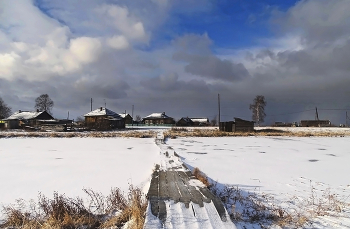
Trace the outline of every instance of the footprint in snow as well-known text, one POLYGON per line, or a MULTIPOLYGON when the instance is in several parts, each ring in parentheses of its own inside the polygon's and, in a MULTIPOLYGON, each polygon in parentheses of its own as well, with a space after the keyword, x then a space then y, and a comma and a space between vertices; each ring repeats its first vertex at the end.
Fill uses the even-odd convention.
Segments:
POLYGON ((320 160, 314 159, 310 159, 309 162, 318 162, 320 160))

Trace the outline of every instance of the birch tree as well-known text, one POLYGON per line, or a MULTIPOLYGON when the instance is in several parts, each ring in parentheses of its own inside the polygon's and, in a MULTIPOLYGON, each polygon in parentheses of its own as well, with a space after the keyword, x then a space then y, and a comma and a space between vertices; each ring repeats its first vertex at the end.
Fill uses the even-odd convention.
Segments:
POLYGON ((252 120, 256 122, 259 127, 260 125, 260 123, 264 122, 264 119, 266 115, 264 110, 267 103, 265 100, 265 97, 261 95, 257 95, 254 100, 252 105, 251 103, 249 108, 252 112, 252 120))

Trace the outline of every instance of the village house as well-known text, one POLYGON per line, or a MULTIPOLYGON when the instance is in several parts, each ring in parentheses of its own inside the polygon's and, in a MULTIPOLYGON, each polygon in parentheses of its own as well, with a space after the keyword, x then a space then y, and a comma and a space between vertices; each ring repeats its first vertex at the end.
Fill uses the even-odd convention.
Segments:
POLYGON ((183 117, 175 124, 178 126, 208 126, 210 125, 209 120, 208 118, 195 118, 183 117))
POLYGON ((162 125, 167 124, 167 125, 171 124, 175 124, 175 120, 173 118, 166 115, 164 111, 163 113, 153 113, 149 115, 144 118, 143 119, 143 123, 147 125, 162 125))
POLYGON ((123 118, 118 114, 106 108, 101 107, 84 115, 85 119, 85 124, 88 128, 92 129, 103 130, 107 130, 114 129, 119 128, 117 129, 125 128, 125 122, 123 118))
POLYGON ((133 118, 129 115, 131 114, 123 113, 119 113, 119 114, 124 120, 126 125, 127 124, 132 124, 133 122, 133 118))
POLYGON ((23 111, 19 110, 7 118, 3 120, 5 123, 5 128, 10 129, 15 129, 27 126, 34 127, 38 126, 39 124, 45 120, 54 120, 54 118, 46 111, 38 111, 40 110, 34 111, 23 111))
POLYGON ((220 122, 220 126, 219 127, 220 131, 231 132, 249 132, 254 131, 254 123, 253 121, 249 121, 238 118, 233 118, 236 120, 234 121, 224 122, 220 122))

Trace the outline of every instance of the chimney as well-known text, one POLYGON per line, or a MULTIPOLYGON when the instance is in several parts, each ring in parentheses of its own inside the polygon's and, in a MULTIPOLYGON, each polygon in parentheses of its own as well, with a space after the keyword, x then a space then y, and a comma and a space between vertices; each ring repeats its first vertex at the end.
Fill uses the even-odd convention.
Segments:
POLYGON ((103 109, 103 107, 100 107, 100 111, 104 110, 103 109))
POLYGON ((39 109, 35 110, 38 112, 39 112, 39 109))

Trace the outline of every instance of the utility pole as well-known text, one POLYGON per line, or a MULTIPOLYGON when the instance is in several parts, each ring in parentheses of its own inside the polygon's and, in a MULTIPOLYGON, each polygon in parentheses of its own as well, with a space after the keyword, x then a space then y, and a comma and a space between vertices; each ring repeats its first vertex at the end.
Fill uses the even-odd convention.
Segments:
POLYGON ((93 101, 91 97, 91 112, 92 110, 92 101, 93 101))
POLYGON ((106 109, 106 100, 104 98, 105 107, 106 109))
POLYGON ((68 115, 67 120, 69 120, 69 112, 68 110, 68 115))
POLYGON ((348 119, 347 110, 346 113, 346 128, 348 125, 348 119))
POLYGON ((220 94, 218 94, 218 126, 220 126, 220 120, 221 122, 220 117, 220 94))
POLYGON ((132 127, 133 125, 133 117, 134 109, 134 105, 132 105, 132 127))
POLYGON ((316 107, 315 120, 319 121, 318 110, 317 112, 317 107, 316 107))

